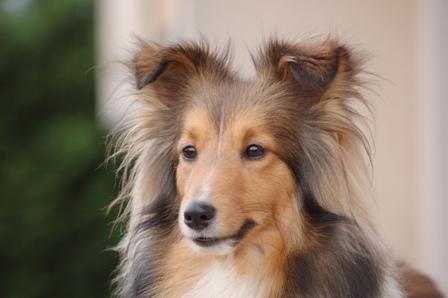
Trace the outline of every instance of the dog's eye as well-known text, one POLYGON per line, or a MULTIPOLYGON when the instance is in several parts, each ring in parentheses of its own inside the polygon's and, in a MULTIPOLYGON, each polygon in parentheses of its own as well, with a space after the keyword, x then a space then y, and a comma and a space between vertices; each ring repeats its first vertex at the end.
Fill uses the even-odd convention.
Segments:
POLYGON ((266 153, 266 149, 264 148, 260 145, 252 144, 247 147, 244 153, 244 154, 246 158, 254 160, 262 158, 266 153))
POLYGON ((197 155, 197 151, 196 151, 195 147, 191 146, 187 146, 182 149, 182 155, 185 160, 187 160, 192 161, 192 160, 196 159, 197 155))

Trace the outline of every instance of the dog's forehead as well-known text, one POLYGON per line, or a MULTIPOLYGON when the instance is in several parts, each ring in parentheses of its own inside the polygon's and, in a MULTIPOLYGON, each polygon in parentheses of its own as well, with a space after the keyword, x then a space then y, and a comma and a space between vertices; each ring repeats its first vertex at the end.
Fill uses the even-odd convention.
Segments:
MULTIPOLYGON (((277 138, 283 138, 289 135, 295 135, 301 126, 300 122, 302 111, 301 107, 292 93, 287 90, 281 83, 259 80, 256 79, 245 81, 203 82, 195 87, 195 91, 192 95, 189 110, 184 114, 191 114, 190 111, 195 110, 192 123, 199 128, 203 122, 197 120, 200 118, 204 120, 208 123, 208 127, 219 135, 227 131, 229 127, 246 131, 262 129, 277 138)), ((184 128, 189 129, 195 128, 185 123, 184 128)))
POLYGON ((203 88, 195 95, 194 102, 191 106, 197 116, 201 112, 203 117, 207 117, 213 124, 216 128, 221 130, 234 121, 240 122, 246 118, 263 118, 267 111, 272 109, 272 101, 276 101, 267 94, 251 82, 237 82, 224 82, 203 88))
POLYGON ((216 104, 220 106, 229 108, 236 104, 243 102, 243 98, 247 98, 252 92, 253 86, 248 82, 233 80, 218 82, 207 82, 202 85, 198 90, 197 99, 198 103, 207 105, 212 104, 216 104))
POLYGON ((215 114, 214 116, 220 119, 224 119, 231 118, 243 112, 247 112, 251 111, 256 113, 260 113, 264 110, 272 110, 274 105, 280 104, 275 91, 267 84, 251 81, 244 81, 233 80, 229 81, 208 84, 204 84, 198 91, 194 99, 194 106, 198 106, 204 109, 211 115, 215 114))

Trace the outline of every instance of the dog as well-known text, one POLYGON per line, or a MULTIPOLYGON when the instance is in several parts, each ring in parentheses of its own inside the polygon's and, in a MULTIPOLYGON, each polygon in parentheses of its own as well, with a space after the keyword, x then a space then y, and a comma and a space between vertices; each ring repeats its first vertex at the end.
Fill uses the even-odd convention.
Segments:
POLYGON ((121 259, 116 279, 118 297, 418 297, 442 297, 431 281, 406 265, 397 265, 378 233, 372 211, 370 145, 365 133, 366 118, 358 109, 371 106, 363 95, 367 80, 363 71, 364 57, 337 39, 330 38, 297 42, 269 39, 253 58, 256 71, 256 79, 242 80, 230 66, 231 54, 230 46, 220 52, 214 52, 205 40, 181 42, 165 46, 140 40, 135 58, 128 63, 135 88, 133 92, 137 106, 115 141, 118 148, 114 156, 121 156, 122 191, 113 204, 123 206, 122 219, 126 220, 126 231, 118 247, 121 259))

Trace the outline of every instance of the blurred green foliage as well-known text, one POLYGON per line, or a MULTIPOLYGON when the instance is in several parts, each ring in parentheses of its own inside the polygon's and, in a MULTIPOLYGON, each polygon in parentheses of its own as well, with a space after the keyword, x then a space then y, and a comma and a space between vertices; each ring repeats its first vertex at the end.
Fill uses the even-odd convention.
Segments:
POLYGON ((116 235, 111 233, 112 216, 106 217, 104 207, 114 198, 114 175, 106 172, 101 165, 105 156, 105 132, 98 127, 95 117, 94 71, 89 71, 94 65, 94 42, 93 5, 91 1, 81 0, 49 1, 25 0, 0 0, 0 200, 0 297, 110 297, 110 284, 111 274, 117 263, 116 253, 106 250, 117 242, 116 235))

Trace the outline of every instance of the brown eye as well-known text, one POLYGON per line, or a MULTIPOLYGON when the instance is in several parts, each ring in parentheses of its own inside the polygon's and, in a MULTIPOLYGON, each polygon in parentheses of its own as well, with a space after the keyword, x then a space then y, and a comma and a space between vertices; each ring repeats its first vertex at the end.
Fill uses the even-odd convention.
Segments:
POLYGON ((254 144, 252 144, 247 147, 244 153, 244 156, 248 159, 254 160, 262 158, 266 153, 266 149, 260 145, 254 144))
POLYGON ((182 149, 182 155, 184 159, 190 161, 195 160, 197 156, 197 152, 195 148, 196 147, 191 146, 187 146, 182 149))

